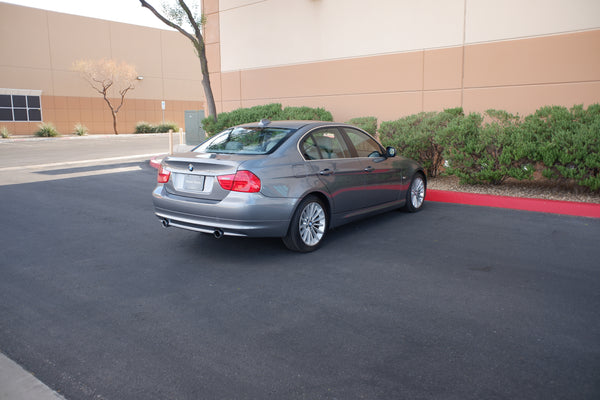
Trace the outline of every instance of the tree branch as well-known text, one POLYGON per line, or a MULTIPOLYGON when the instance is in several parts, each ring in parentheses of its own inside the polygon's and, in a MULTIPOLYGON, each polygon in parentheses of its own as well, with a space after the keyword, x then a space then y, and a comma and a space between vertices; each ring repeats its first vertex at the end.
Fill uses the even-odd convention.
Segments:
POLYGON ((118 113, 121 108, 124 104, 124 100, 126 93, 130 90, 134 89, 134 85, 130 85, 129 87, 125 88, 119 92, 121 97, 121 100, 119 106, 116 108, 115 113, 118 113))
POLYGON ((200 30, 197 23, 194 18, 189 8, 185 2, 184 0, 178 0, 179 3, 182 8, 186 14, 190 23, 190 24, 193 28, 195 33, 195 35, 199 42, 203 40, 202 37, 200 30))
MULTIPOLYGON (((192 42, 195 49, 201 65, 202 81, 208 113, 215 121, 217 118, 217 114, 215 101, 210 82, 210 75, 207 62, 205 44, 200 27, 189 8, 186 4, 184 0, 178 0, 178 4, 181 9, 177 11, 180 15, 182 9, 183 10, 195 32, 195 37, 173 22, 169 20, 155 9, 146 0, 140 0, 141 6, 149 9, 157 18, 170 27, 178 31, 192 42)), ((183 16, 180 17, 183 21, 183 16)))
POLYGON ((166 18, 161 14, 152 6, 144 0, 140 0, 141 6, 148 9, 158 18, 164 23, 174 29, 175 29, 185 36, 190 40, 196 45, 197 39, 192 35, 177 25, 166 18))

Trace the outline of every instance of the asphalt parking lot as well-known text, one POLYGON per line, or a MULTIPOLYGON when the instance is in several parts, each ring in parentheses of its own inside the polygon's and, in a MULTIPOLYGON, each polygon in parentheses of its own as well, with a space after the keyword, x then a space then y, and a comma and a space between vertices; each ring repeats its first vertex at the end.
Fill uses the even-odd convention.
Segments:
POLYGON ((145 162, 129 161, 102 167, 52 167, 60 172, 45 172, 47 178, 0 186, 4 211, 0 217, 0 351, 68 399, 479 399, 483 398, 594 399, 600 396, 600 312, 599 219, 430 202, 417 214, 393 212, 331 231, 320 251, 302 255, 287 251, 279 239, 216 238, 163 227, 153 215, 150 195, 156 174, 145 162))

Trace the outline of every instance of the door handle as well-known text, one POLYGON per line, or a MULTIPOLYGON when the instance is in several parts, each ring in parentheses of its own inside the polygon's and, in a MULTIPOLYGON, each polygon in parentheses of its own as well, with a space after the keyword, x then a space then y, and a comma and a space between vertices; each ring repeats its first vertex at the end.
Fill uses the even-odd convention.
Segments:
POLYGON ((369 166, 365 168, 364 169, 365 172, 370 172, 374 171, 374 168, 371 166, 369 166))
POLYGON ((325 176, 333 174, 333 171, 329 169, 326 169, 319 171, 319 174, 323 176, 325 176))

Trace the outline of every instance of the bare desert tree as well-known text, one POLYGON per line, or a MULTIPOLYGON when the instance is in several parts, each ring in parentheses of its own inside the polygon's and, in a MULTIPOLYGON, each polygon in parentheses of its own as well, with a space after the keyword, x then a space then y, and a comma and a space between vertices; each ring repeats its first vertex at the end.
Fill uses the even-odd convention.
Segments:
POLYGON ((162 14, 145 0, 140 0, 141 6, 150 10, 157 18, 170 27, 178 31, 192 42, 200 63, 202 75, 202 83, 208 110, 208 115, 213 117, 216 121, 217 117, 215 102, 211 86, 205 48, 204 40, 201 29, 205 19, 197 12, 193 12, 184 0, 180 0, 172 1, 171 4, 164 3, 162 14), (183 26, 189 26, 194 33, 191 33, 185 30, 183 26))
POLYGON ((102 95, 111 112, 114 132, 117 136, 117 115, 124 104, 125 97, 127 93, 135 88, 134 83, 138 75, 134 66, 129 64, 108 59, 103 59, 99 60, 79 60, 73 63, 73 70, 79 72, 84 79, 88 82, 95 91, 102 95))

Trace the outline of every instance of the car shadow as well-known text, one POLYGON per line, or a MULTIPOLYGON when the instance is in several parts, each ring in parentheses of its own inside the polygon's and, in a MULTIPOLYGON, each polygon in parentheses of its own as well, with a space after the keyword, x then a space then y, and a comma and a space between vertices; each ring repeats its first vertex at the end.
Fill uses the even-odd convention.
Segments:
POLYGON ((356 239, 367 240, 375 240, 380 236, 380 232, 389 230, 392 226, 396 225, 410 214, 395 210, 390 211, 371 217, 349 223, 333 229, 329 231, 326 241, 337 243, 339 242, 348 241, 350 246, 356 239))
POLYGON ((225 256, 229 259, 248 260, 253 260, 258 259, 267 255, 284 254, 288 251, 282 241, 278 238, 253 238, 226 236, 218 239, 210 234, 198 233, 192 235, 188 243, 192 251, 196 251, 204 255, 221 256, 225 256))
POLYGON ((271 258, 280 256, 288 258, 295 255, 301 257, 322 252, 334 251, 338 252, 359 242, 363 245, 368 245, 372 242, 377 243, 379 239, 379 235, 382 230, 388 231, 409 215, 398 211, 392 211, 380 215, 357 221, 329 230, 320 249, 308 254, 299 253, 288 250, 280 238, 252 238, 225 236, 218 239, 209 234, 200 233, 192 234, 187 233, 184 239, 178 245, 185 247, 186 250, 204 258, 209 257, 218 259, 225 258, 230 261, 236 260, 242 262, 259 262, 267 257, 271 258))

